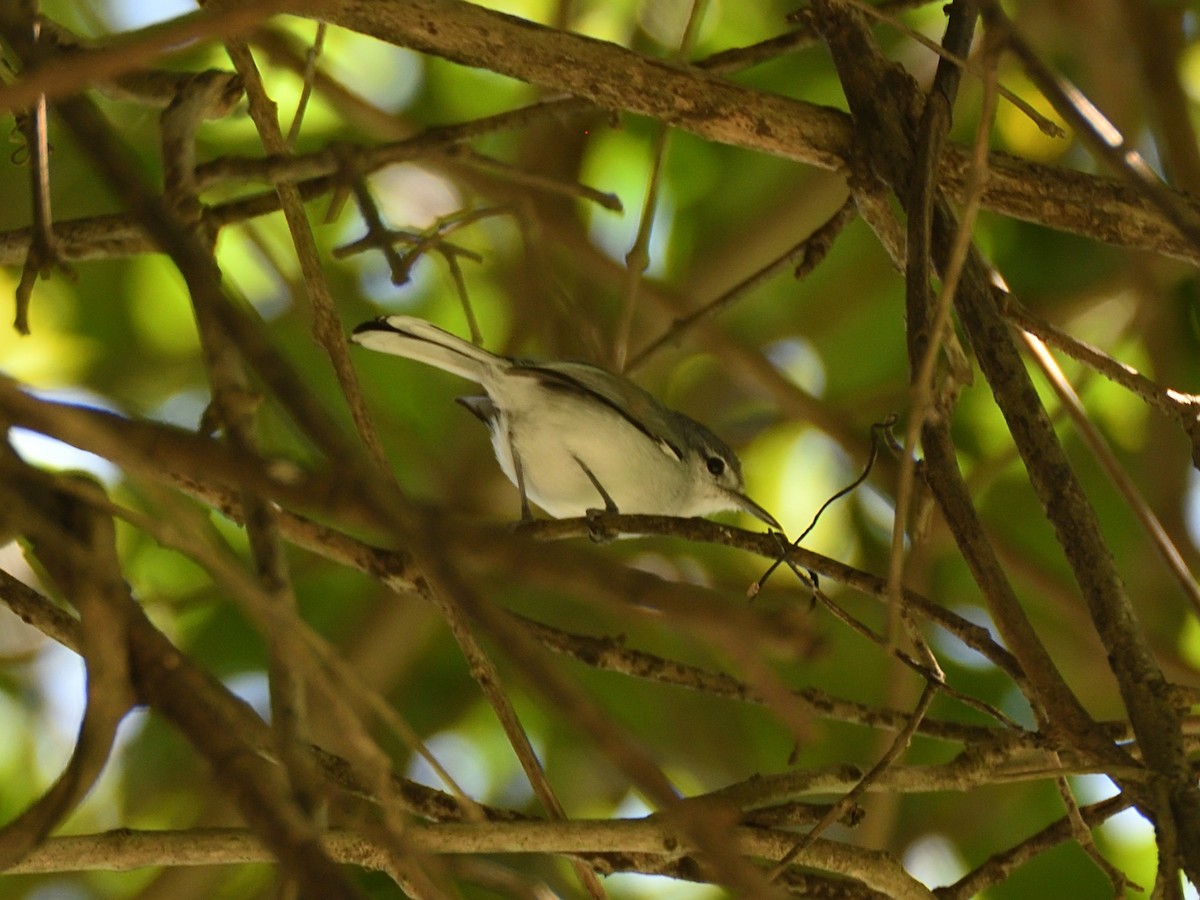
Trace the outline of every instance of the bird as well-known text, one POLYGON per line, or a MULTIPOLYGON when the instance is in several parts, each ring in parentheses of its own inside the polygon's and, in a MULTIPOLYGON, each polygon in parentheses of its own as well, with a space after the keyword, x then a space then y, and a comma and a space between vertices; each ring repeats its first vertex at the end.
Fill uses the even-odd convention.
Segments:
POLYGON ((425 320, 407 315, 388 315, 356 325, 350 339, 365 348, 414 360, 462 377, 483 387, 484 394, 459 397, 458 401, 488 427, 497 462, 520 494, 522 520, 532 519, 531 501, 554 518, 593 517, 602 512, 694 517, 732 510, 745 511, 773 528, 783 530, 773 516, 746 495, 740 462, 733 450, 701 423, 664 405, 629 379, 587 363, 563 360, 537 361, 496 355, 425 320))

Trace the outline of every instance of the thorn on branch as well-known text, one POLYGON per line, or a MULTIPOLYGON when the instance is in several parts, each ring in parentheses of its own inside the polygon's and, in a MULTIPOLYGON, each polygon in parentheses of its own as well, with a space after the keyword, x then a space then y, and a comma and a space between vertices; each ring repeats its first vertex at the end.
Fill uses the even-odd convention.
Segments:
MULTIPOLYGON (((52 149, 48 141, 47 112, 45 97, 41 95, 28 113, 17 117, 18 132, 24 143, 24 153, 19 149, 13 153, 13 160, 29 160, 33 218, 32 234, 15 295, 14 329, 21 335, 30 334, 29 311, 34 286, 38 277, 48 278, 55 266, 74 281, 75 273, 60 256, 57 239, 54 234, 50 194, 49 158, 52 149)), ((40 42, 40 25, 35 21, 33 34, 35 43, 40 42)))

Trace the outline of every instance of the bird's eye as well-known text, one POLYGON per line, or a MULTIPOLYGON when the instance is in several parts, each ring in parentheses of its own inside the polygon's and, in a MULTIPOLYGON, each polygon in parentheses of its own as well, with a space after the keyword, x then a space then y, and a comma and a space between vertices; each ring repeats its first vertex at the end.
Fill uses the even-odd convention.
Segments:
POLYGON ((724 460, 716 456, 709 456, 706 461, 706 466, 709 472, 714 476, 719 476, 724 473, 726 466, 724 460))

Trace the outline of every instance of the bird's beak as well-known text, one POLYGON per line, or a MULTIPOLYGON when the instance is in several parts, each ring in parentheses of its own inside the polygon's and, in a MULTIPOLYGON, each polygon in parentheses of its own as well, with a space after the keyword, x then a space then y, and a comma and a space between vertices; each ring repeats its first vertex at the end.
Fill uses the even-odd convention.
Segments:
POLYGON ((783 531, 782 527, 770 513, 747 496, 739 492, 730 490, 728 495, 735 508, 746 512, 779 531, 783 531))

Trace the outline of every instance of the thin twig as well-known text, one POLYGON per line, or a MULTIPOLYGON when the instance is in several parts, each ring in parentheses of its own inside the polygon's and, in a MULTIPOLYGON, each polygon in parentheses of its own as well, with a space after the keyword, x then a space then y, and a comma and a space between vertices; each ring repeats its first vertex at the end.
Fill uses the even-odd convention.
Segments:
POLYGON ((382 770, 384 779, 372 779, 373 797, 389 811, 403 806, 392 789, 389 761, 355 715, 347 715, 346 697, 366 708, 407 747, 424 759, 446 786, 465 819, 487 818, 478 803, 464 792, 394 707, 359 678, 322 636, 300 618, 295 610, 279 606, 267 589, 244 571, 234 550, 224 543, 207 518, 180 502, 177 495, 158 489, 152 495, 165 515, 152 516, 112 503, 103 506, 104 511, 135 526, 162 546, 175 549, 209 573, 212 578, 263 632, 285 628, 311 652, 315 665, 307 666, 305 673, 329 700, 324 711, 335 715, 341 740, 355 743, 355 761, 360 763, 365 754, 376 757, 370 765, 359 765, 347 776, 361 778, 362 770, 376 776, 382 770), (204 535, 213 535, 213 541, 206 541, 204 535), (386 804, 395 801, 391 810, 386 804))
POLYGON ((1196 615, 1200 615, 1200 587, 1172 539, 1133 481, 1117 459, 1110 446, 1088 415, 1078 395, 1042 341, 1033 334, 1026 332, 1022 336, 1034 359, 1066 410, 1080 435, 1149 537, 1152 544, 1183 591, 1196 615))
MULTIPOLYGON (((857 489, 870 476, 877 458, 881 435, 890 434, 890 429, 896 420, 895 414, 887 416, 884 421, 873 424, 870 429, 871 439, 868 457, 861 473, 848 485, 841 488, 823 502, 814 515, 809 525, 787 546, 783 546, 783 535, 779 535, 781 547, 781 552, 769 568, 747 588, 747 596, 752 599, 758 594, 779 565, 788 562, 789 550, 798 550, 804 539, 816 526, 821 516, 830 505, 857 489)), ((812 584, 816 587, 815 577, 812 584)))
MULTIPOLYGON (((888 652, 907 667, 929 682, 937 682, 940 670, 932 669, 897 646, 887 636, 879 634, 847 612, 818 589, 814 593, 818 601, 840 621, 865 638, 888 652)), ((1020 724, 994 705, 984 702, 942 682, 938 682, 939 689, 968 707, 983 713, 1010 730, 1024 732, 1020 724)))
POLYGON ((1003 36, 1006 46, 1017 56, 1026 72, 1059 114, 1074 127, 1092 153, 1105 162, 1149 199, 1193 246, 1200 251, 1200 219, 1195 212, 1179 202, 1137 150, 1083 93, 1063 76, 1055 73, 1033 52, 995 0, 986 0, 982 11, 989 27, 997 29, 1003 36))
MULTIPOLYGON (((1013 870, 1044 852, 1072 838, 1073 834, 1072 824, 1064 817, 1046 827, 1019 844, 997 853, 953 884, 939 889, 937 894, 941 900, 969 900, 982 894, 988 887, 1002 883, 1013 870)), ((1131 798, 1125 794, 1118 794, 1111 798, 1079 809, 1081 816, 1088 825, 1093 827, 1131 806, 1131 798)))
POLYGON ((318 21, 316 28, 316 33, 312 44, 306 53, 304 69, 302 73, 302 89, 286 140, 286 144, 290 148, 294 147, 299 136, 305 113, 312 94, 318 60, 323 50, 327 27, 326 22, 318 21))
POLYGON ((885 23, 937 55, 940 59, 948 62, 986 83, 990 78, 993 83, 992 90, 1010 103, 1030 119, 1043 134, 1053 138, 1065 138, 1068 134, 1059 124, 1042 115, 1029 103, 1003 86, 995 83, 994 71, 990 72, 986 64, 981 67, 962 54, 953 52, 905 24, 882 7, 862 0, 844 0, 868 16, 885 23))
MULTIPOLYGON (((91 48, 72 48, 72 52, 55 56, 52 64, 41 63, 25 72, 20 80, 8 85, 0 85, 0 111, 9 112, 31 107, 40 95, 52 101, 77 93, 98 82, 110 81, 124 74, 148 67, 152 62, 188 51, 190 47, 199 41, 245 33, 254 29, 264 20, 280 12, 302 12, 313 0, 251 0, 215 11, 205 10, 176 17, 168 21, 125 33, 103 46, 91 48)), ((167 90, 163 105, 177 92, 178 82, 166 78, 167 90)), ((62 28, 56 25, 56 33, 62 28)))
MULTIPOLYGON (((659 195, 671 131, 666 122, 658 121, 655 125, 655 132, 650 151, 650 166, 637 233, 625 258, 626 268, 622 307, 613 344, 613 369, 618 372, 626 372, 628 352, 641 282, 650 262, 650 240, 658 209, 659 195)), ((688 18, 678 46, 672 55, 675 60, 687 60, 697 38, 709 0, 691 0, 688 18)))
POLYGON ((908 724, 895 738, 888 749, 850 791, 843 795, 817 823, 780 859, 771 873, 771 879, 778 878, 784 868, 802 854, 825 829, 843 816, 858 799, 907 749, 920 723, 937 693, 939 684, 932 680, 928 680, 908 724))
POLYGON ((625 365, 626 374, 633 371, 666 346, 677 342, 688 332, 700 323, 714 318, 729 308, 736 302, 788 268, 796 265, 795 278, 802 278, 811 272, 827 255, 836 237, 856 214, 852 196, 846 200, 833 215, 811 234, 774 260, 750 275, 708 303, 688 314, 677 318, 668 329, 632 356, 625 365))
MULTIPOLYGON (((996 104, 996 72, 997 54, 994 42, 989 44, 983 71, 984 93, 979 125, 977 129, 967 199, 942 276, 941 288, 930 315, 924 311, 917 315, 912 305, 908 306, 910 328, 918 332, 910 336, 910 356, 921 354, 910 383, 911 409, 906 427, 896 494, 888 572, 890 606, 886 633, 893 638, 903 609, 904 538, 909 529, 909 517, 914 491, 916 464, 914 453, 922 427, 929 416, 950 416, 957 385, 947 383, 934 399, 934 370, 942 349, 956 342, 950 324, 950 311, 971 243, 973 227, 987 179, 987 150, 996 104)), ((950 112, 958 82, 939 66, 937 84, 926 100, 916 164, 924 197, 917 197, 915 176, 913 204, 922 203, 923 216, 931 216, 934 193, 932 179, 950 121, 950 112)), ((910 207, 907 278, 918 278, 919 284, 909 285, 910 297, 916 303, 924 302, 932 260, 929 251, 929 219, 913 214, 910 207), (913 226, 921 228, 921 235, 913 234, 913 226)), ((969 44, 976 14, 973 10, 961 41, 969 44)))
POLYGON ((1193 466, 1200 468, 1200 395, 1186 393, 1162 386, 1132 367, 1113 358, 1098 348, 1076 338, 1028 310, 1011 295, 1006 293, 1002 297, 1002 312, 1015 326, 1041 339, 1044 343, 1061 351, 1136 395, 1146 402, 1176 419, 1192 441, 1193 466))
POLYGON ((612 212, 620 213, 624 210, 620 199, 616 194, 604 192, 585 184, 553 178, 545 174, 529 171, 482 153, 464 144, 455 144, 446 151, 446 155, 472 168, 498 175, 508 184, 526 186, 543 193, 586 200, 612 212))
MULTIPOLYGON (((15 309, 13 327, 20 335, 30 334, 29 309, 35 283, 39 276, 46 277, 53 267, 58 267, 69 277, 74 278, 74 272, 60 257, 53 223, 49 163, 50 149, 48 137, 47 109, 45 95, 39 95, 29 112, 18 116, 17 120, 25 137, 30 173, 33 221, 31 238, 15 294, 15 309)), ((35 2, 31 9, 32 40, 35 47, 43 40, 40 13, 35 2)))
POLYGON ((1143 889, 1105 858, 1097 847, 1091 831, 1084 819, 1066 776, 1060 776, 1054 779, 1058 791, 1066 809, 1066 820, 1070 824, 1072 835, 1095 865, 1108 877, 1113 890, 1113 898, 1121 898, 1127 896, 1127 889, 1143 893, 1143 889))
MULTIPOLYGON (((768 703, 762 694, 749 684, 722 672, 716 672, 628 647, 618 638, 572 634, 525 617, 518 617, 524 627, 546 647, 590 667, 700 692, 713 696, 760 704, 768 703)), ((811 708, 813 716, 894 731, 902 729, 909 720, 910 714, 891 709, 878 708, 832 696, 816 687, 796 689, 793 693, 811 708)), ((932 720, 927 717, 920 722, 918 733, 948 741, 981 743, 994 737, 994 728, 966 725, 950 721, 932 720)))

